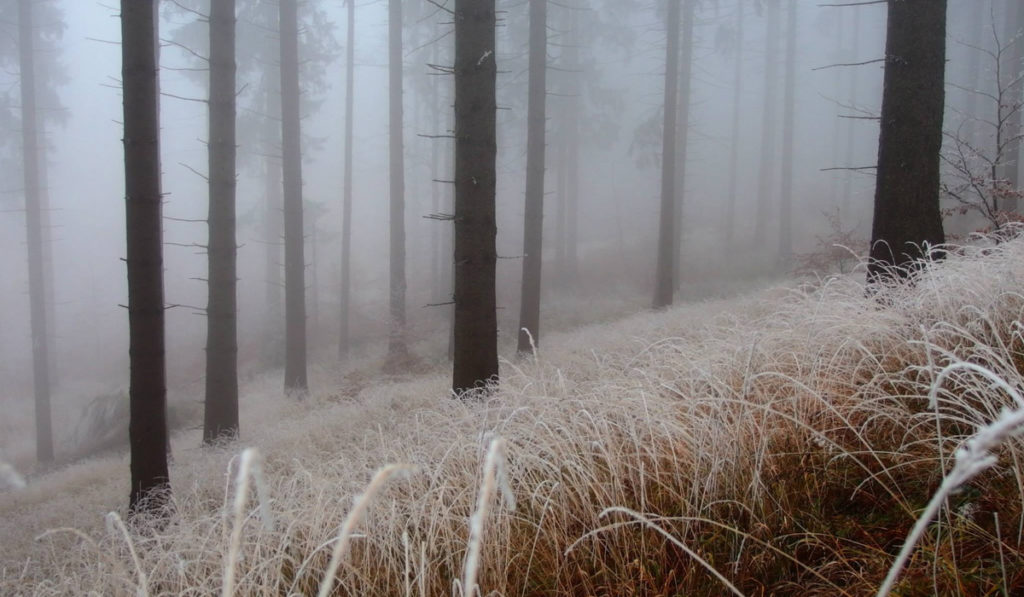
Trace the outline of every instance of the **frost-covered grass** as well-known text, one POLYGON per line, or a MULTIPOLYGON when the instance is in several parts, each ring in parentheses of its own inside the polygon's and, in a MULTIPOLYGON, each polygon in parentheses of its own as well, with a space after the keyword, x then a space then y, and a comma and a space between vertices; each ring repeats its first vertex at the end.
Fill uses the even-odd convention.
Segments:
POLYGON ((833 279, 795 289, 774 289, 740 299, 704 303, 545 337, 538 356, 503 363, 502 385, 486 403, 462 403, 448 398, 446 371, 396 379, 362 375, 298 404, 277 398, 274 378, 250 384, 244 399, 243 442, 214 450, 200 450, 196 433, 177 435, 172 473, 175 515, 163 530, 125 532, 120 523, 128 493, 125 456, 97 459, 29 480, 27 487, 0 494, 0 594, 189 595, 471 595, 865 595, 877 592, 916 522, 949 472, 960 474, 972 451, 981 463, 939 505, 931 525, 922 524, 895 587, 900 594, 1020 595, 1024 587, 1024 447, 1004 409, 1019 407, 1012 395, 1024 386, 1024 242, 1015 241, 992 249, 968 249, 922 275, 913 286, 883 289, 872 299, 854 278, 833 279), (980 428, 995 423, 995 430, 968 445, 980 428))

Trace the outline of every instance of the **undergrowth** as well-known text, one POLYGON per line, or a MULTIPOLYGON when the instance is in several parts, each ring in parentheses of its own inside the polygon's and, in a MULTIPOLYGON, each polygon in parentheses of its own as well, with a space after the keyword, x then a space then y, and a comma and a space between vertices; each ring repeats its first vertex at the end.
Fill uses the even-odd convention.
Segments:
MULTIPOLYGON (((173 518, 162 530, 128 530, 104 511, 121 507, 128 493, 123 460, 108 458, 29 481, 28 486, 0 495, 4 595, 574 595, 869 595, 877 592, 918 519, 975 436, 1019 404, 1024 372, 1024 241, 966 249, 919 273, 912 283, 876 289, 872 297, 853 277, 839 277, 735 300, 694 305, 546 338, 539 354, 504 364, 500 388, 483 404, 450 400, 442 373, 313 398, 250 422, 243 444, 259 450, 175 448, 173 518)), ((914 540, 894 595, 1024 595, 1024 444, 1010 433, 992 448, 993 464, 963 481, 914 540)))

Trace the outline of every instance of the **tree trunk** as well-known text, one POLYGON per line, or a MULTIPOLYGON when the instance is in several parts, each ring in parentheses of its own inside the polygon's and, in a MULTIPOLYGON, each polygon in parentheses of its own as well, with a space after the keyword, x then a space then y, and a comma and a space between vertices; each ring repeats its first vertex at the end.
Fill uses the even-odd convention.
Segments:
POLYGON ((943 120, 946 23, 946 0, 889 0, 885 68, 871 249, 868 276, 869 282, 894 273, 891 266, 899 267, 895 275, 908 275, 908 266, 926 257, 928 245, 934 246, 945 242, 939 206, 940 156, 943 120))
POLYGON ((496 266, 496 115, 495 0, 455 0, 455 124, 456 146, 455 175, 455 279, 453 392, 460 396, 498 380, 495 270, 496 266))
POLYGON ((34 37, 31 0, 18 0, 20 81, 21 98, 23 173, 26 220, 26 232, 29 280, 30 320, 32 347, 37 459, 41 462, 51 462, 54 457, 51 408, 50 362, 46 301, 47 291, 44 277, 39 168, 40 153, 37 126, 34 37))
POLYGON ((982 41, 985 28, 985 21, 984 17, 990 11, 977 10, 972 7, 969 11, 969 26, 970 36, 967 49, 969 54, 967 67, 968 89, 965 106, 965 110, 968 120, 964 127, 964 134, 968 142, 977 147, 981 142, 978 136, 980 114, 978 108, 979 90, 981 86, 981 73, 982 41))
MULTIPOLYGON (((854 168, 854 152, 856 144, 857 119, 848 119, 846 130, 845 166, 854 168)), ((860 61, 861 18, 861 11, 855 9, 853 17, 852 38, 853 50, 848 62, 853 63, 860 61)), ((843 182, 843 193, 841 213, 849 214, 852 208, 852 189, 855 173, 851 171, 845 171, 843 182)), ((857 106, 859 85, 859 66, 849 67, 849 74, 847 100, 851 106, 857 106)))
MULTIPOLYGON (((554 197, 555 225, 554 239, 555 249, 555 272, 558 280, 562 281, 568 277, 567 253, 567 219, 568 191, 568 156, 570 152, 568 132, 560 126, 554 141, 557 156, 555 160, 556 168, 557 184, 554 197)), ((559 121, 568 122, 570 109, 569 104, 567 103, 562 106, 559 121)))
POLYGON ((735 41, 736 61, 734 67, 734 83, 732 113, 732 129, 731 134, 729 176, 725 224, 725 237, 727 249, 732 250, 735 238, 737 192, 738 194, 740 133, 742 97, 743 45, 744 9, 746 0, 738 0, 736 6, 736 36, 735 41))
POLYGON ((571 286, 576 283, 578 272, 579 187, 580 121, 580 114, 582 110, 582 67, 579 56, 580 33, 579 17, 580 9, 572 7, 568 43, 565 50, 567 75, 570 82, 568 93, 568 110, 565 121, 566 129, 565 199, 564 212, 565 221, 564 282, 571 286))
POLYGON ((784 270, 789 267, 793 256, 792 231, 792 214, 794 163, 795 97, 796 77, 797 13, 796 0, 788 0, 787 25, 786 66, 784 88, 782 170, 781 177, 780 212, 779 265, 784 270))
POLYGON ((341 274, 339 358, 343 360, 348 357, 351 344, 350 331, 351 269, 352 206, 353 196, 352 190, 353 132, 354 68, 355 16, 355 0, 347 0, 347 17, 346 77, 345 90, 346 94, 344 146, 344 181, 342 215, 341 260, 341 274))
POLYGON ((282 169, 284 210, 286 343, 284 387, 286 391, 304 394, 308 391, 305 288, 305 275, 300 116, 297 0, 279 0, 280 35, 282 134, 283 164, 282 169))
POLYGON ((406 317, 405 226, 404 222, 405 182, 404 177, 403 98, 402 13, 402 0, 389 0, 389 172, 390 176, 389 199, 390 244, 389 261, 389 299, 390 327, 388 353, 390 359, 402 358, 407 352, 405 337, 406 317))
POLYGON ((170 489, 167 458, 165 341, 162 238, 162 201, 160 179, 157 37, 155 0, 121 0, 121 9, 126 211, 128 300, 130 347, 130 417, 131 479, 130 510, 136 513, 156 513, 168 503, 170 489))
POLYGON ((527 153, 524 230, 524 248, 518 352, 529 353, 533 346, 539 345, 539 330, 543 242, 543 219, 544 199, 546 102, 547 12, 547 0, 530 0, 530 9, 527 153))
MULTIPOLYGON (((281 150, 279 142, 269 143, 265 150, 268 154, 264 159, 264 232, 265 308, 264 357, 267 364, 274 368, 282 366, 284 362, 284 356, 282 348, 284 313, 282 306, 282 241, 283 237, 282 206, 281 157, 268 155, 281 150)), ((279 141, 278 117, 272 116, 264 120, 268 139, 279 141)), ((279 106, 274 107, 278 109, 270 109, 268 114, 279 115, 279 106)), ((274 94, 268 90, 268 95, 274 94)), ((270 108, 270 101, 266 107, 270 108)))
POLYGON ((767 222, 773 201, 775 180, 774 171, 776 167, 775 154, 777 150, 776 129, 779 39, 780 35, 780 0, 765 0, 766 34, 764 97, 762 116, 762 130, 755 226, 753 238, 755 251, 762 248, 767 238, 767 222))
MULTIPOLYGON (((432 302, 440 303, 447 289, 442 278, 442 264, 445 260, 441 239, 442 227, 434 224, 430 229, 430 250, 431 294, 432 302)), ((436 138, 430 145, 430 177, 431 215, 438 217, 441 212, 440 174, 441 162, 441 145, 436 138)), ((429 108, 437 114, 446 114, 446 108, 439 100, 438 84, 430 84, 429 108)), ((432 43, 431 64, 440 64, 439 43, 432 43)))
POLYGON ((675 262, 676 253, 674 249, 676 196, 675 183, 677 109, 678 93, 680 25, 681 0, 668 0, 666 67, 663 110, 663 140, 661 186, 661 194, 656 281, 653 307, 659 309, 671 306, 673 302, 675 262))
POLYGON ((46 334, 49 371, 48 378, 51 390, 60 385, 58 366, 58 336, 56 330, 56 276, 54 258, 54 245, 52 215, 52 203, 49 191, 48 155, 49 149, 46 139, 45 119, 36 118, 36 127, 39 153, 38 168, 40 219, 44 286, 45 290, 46 334))
MULTIPOLYGON (((843 119, 837 109, 833 122, 833 129, 831 133, 831 155, 830 162, 833 167, 838 167, 840 162, 840 156, 841 136, 844 124, 843 119)), ((833 33, 835 48, 832 62, 836 64, 846 62, 844 51, 844 35, 847 28, 843 18, 835 18, 835 29, 833 33)), ((835 175, 829 177, 830 183, 830 199, 836 209, 840 209, 840 177, 836 171, 835 175)), ((840 68, 833 68, 833 88, 837 94, 842 85, 844 70, 840 68)), ((838 107, 838 95, 836 102, 838 107)), ((845 212, 840 215, 845 216, 845 212)))
POLYGON ((679 115, 678 119, 676 174, 675 190, 676 194, 674 213, 675 222, 674 249, 675 261, 674 288, 679 289, 682 283, 683 253, 683 215, 685 195, 691 99, 692 77, 692 63, 694 39, 695 0, 684 0, 682 11, 682 29, 680 69, 679 115))
POLYGON ((208 161, 209 193, 208 295, 205 402, 203 439, 206 444, 237 437, 239 430, 238 392, 236 207, 235 0, 211 0, 209 23, 210 52, 208 161))

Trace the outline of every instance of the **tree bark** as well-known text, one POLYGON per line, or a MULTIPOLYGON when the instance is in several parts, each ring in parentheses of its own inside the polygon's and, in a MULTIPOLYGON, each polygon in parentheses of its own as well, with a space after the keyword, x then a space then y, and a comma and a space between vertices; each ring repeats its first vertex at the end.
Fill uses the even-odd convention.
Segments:
POLYGON ((675 256, 674 288, 680 288, 683 276, 683 216, 685 196, 691 99, 694 37, 695 0, 684 0, 681 17, 683 30, 681 42, 679 108, 677 143, 678 142, 675 187, 676 195, 674 215, 675 221, 674 250, 675 256))
POLYGON ((797 17, 797 0, 788 0, 787 21, 786 67, 784 86, 782 167, 781 179, 780 209, 779 264, 782 269, 787 269, 793 259, 792 228, 792 215, 794 160, 795 103, 796 71, 797 17))
POLYGON ((284 386, 286 391, 304 394, 308 391, 305 288, 305 274, 300 115, 300 102, 298 44, 298 0, 280 0, 280 44, 283 165, 282 169, 284 209, 286 345, 284 386))
POLYGON ((775 154, 777 150, 776 128, 779 38, 780 34, 780 0, 765 0, 766 34, 765 71, 759 175, 754 233, 753 237, 755 250, 763 247, 767 236, 767 222, 774 197, 775 180, 774 171, 776 167, 775 154))
POLYGON ((942 144, 946 27, 946 0, 889 0, 885 68, 871 249, 868 276, 870 282, 891 274, 906 276, 910 266, 928 256, 927 247, 942 244, 944 240, 939 204, 940 149, 942 144))
POLYGON ((456 146, 455 175, 455 282, 453 391, 459 397, 497 381, 498 375, 495 271, 496 267, 496 115, 495 0, 455 0, 455 124, 456 146))
POLYGON ((681 0, 668 0, 666 67, 663 110, 663 141, 661 183, 661 194, 656 281, 653 308, 659 309, 671 306, 673 302, 675 262, 676 253, 674 249, 676 196, 675 184, 677 108, 678 94, 680 27, 681 0))
POLYGON ((32 348, 37 460, 41 462, 52 462, 54 455, 51 409, 50 362, 46 300, 47 294, 44 272, 39 166, 40 152, 37 120, 34 33, 31 0, 18 0, 20 85, 22 128, 23 178, 26 216, 26 230, 32 348))
POLYGON ((389 249, 389 300, 390 328, 388 349, 389 359, 403 358, 407 351, 405 336, 406 319, 405 224, 405 198, 403 112, 403 97, 402 14, 402 0, 389 0, 389 172, 390 176, 389 197, 389 249))
POLYGON ((158 513, 168 502, 170 489, 167 456, 165 341, 162 240, 162 202, 160 178, 158 78, 156 19, 156 0, 121 0, 121 9, 126 211, 128 300, 130 347, 130 417, 131 479, 130 510, 135 513, 158 513))
POLYGON ((539 344, 539 331, 542 267, 545 157, 547 38, 547 0, 530 0, 529 17, 529 68, 527 122, 527 151, 523 257, 520 320, 518 339, 518 352, 527 353, 539 344))
POLYGON ((725 234, 726 248, 731 250, 735 241, 736 211, 739 171, 740 126, 742 99, 743 43, 744 10, 745 0, 738 0, 736 6, 736 61, 734 67, 734 83, 732 113, 732 125, 730 149, 729 177, 725 224, 725 234))
POLYGON ((208 294, 205 402, 203 437, 206 444, 237 437, 239 432, 237 316, 236 175, 236 123, 235 0, 212 0, 209 21, 210 52, 208 162, 209 188, 208 294))
POLYGON ((346 96, 344 146, 344 181, 342 213, 341 262, 341 276, 339 354, 341 360, 347 359, 351 345, 350 330, 351 272, 351 247, 352 229, 351 225, 353 193, 352 176, 353 144, 354 56, 355 28, 355 0, 347 0, 347 17, 346 77, 345 88, 346 96))

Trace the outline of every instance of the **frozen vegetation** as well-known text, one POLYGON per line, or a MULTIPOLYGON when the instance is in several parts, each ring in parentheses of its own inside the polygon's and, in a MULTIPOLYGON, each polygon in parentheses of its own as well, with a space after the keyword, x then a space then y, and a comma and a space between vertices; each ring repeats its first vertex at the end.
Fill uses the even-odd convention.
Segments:
MULTIPOLYGON (((1024 241, 963 249, 908 284, 867 293, 860 274, 761 291, 742 298, 699 303, 548 336, 544 351, 524 360, 504 361, 501 387, 484 403, 451 400, 443 367, 414 377, 378 377, 371 362, 323 391, 302 402, 280 400, 278 378, 262 378, 243 386, 243 440, 222 449, 201 449, 197 431, 174 435, 173 511, 165 525, 124 527, 125 454, 96 458, 21 481, 6 467, 8 489, 0 495, 0 595, 315 595, 467 595, 466 581, 483 595, 715 595, 724 594, 863 595, 876 593, 912 527, 971 437, 1020 403, 1024 366, 1024 241)), ((993 450, 991 464, 949 495, 917 543, 896 586, 900 594, 1016 594, 1023 589, 1024 445, 1007 418, 998 434, 972 446, 978 456, 993 450)))

